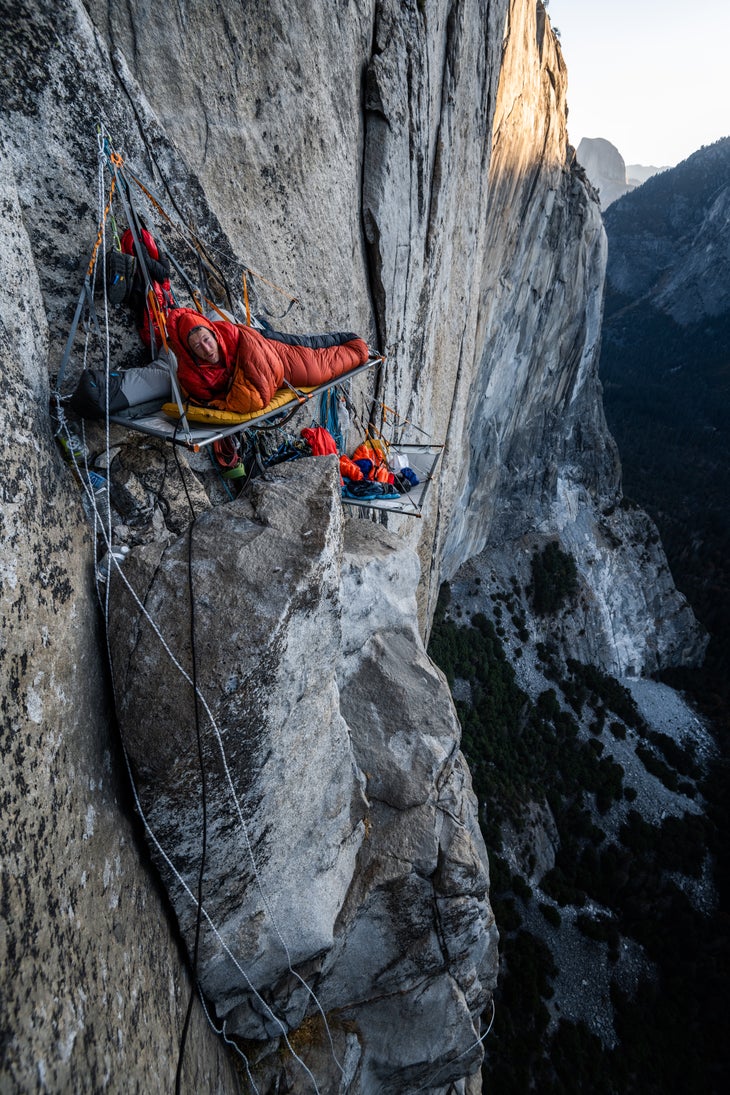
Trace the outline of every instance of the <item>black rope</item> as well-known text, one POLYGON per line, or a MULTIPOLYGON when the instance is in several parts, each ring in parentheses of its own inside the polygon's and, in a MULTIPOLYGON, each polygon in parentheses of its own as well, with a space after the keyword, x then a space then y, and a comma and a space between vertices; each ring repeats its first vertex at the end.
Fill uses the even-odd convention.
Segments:
POLYGON ((281 412, 285 415, 281 418, 277 417, 269 423, 263 423, 256 425, 255 429, 262 432, 273 431, 287 424, 310 399, 302 401, 297 399, 292 409, 288 412, 281 412))
POLYGON ((259 291, 255 283, 258 276, 248 267, 243 270, 248 277, 250 284, 250 291, 256 294, 258 302, 256 312, 262 312, 272 319, 280 320, 286 317, 295 305, 300 303, 299 299, 295 297, 291 297, 290 303, 283 312, 279 314, 271 311, 264 305, 259 291))
POLYGON ((236 497, 228 482, 224 477, 213 451, 212 446, 208 446, 207 451, 209 459, 216 472, 218 477, 226 492, 230 500, 233 501, 236 497))
POLYGON ((195 613, 194 590, 192 561, 193 557, 193 534, 196 517, 177 447, 173 442, 173 450, 188 504, 192 517, 188 530, 188 547, 187 572, 190 613, 191 674, 194 700, 195 724, 198 755, 201 777, 202 835, 202 845, 197 888, 197 906, 194 943, 192 961, 192 983, 183 1028, 181 1033, 175 1082, 175 1095, 180 1095, 183 1062, 196 988, 202 916, 203 885, 207 847, 207 802, 205 769, 202 746, 198 690, 197 685, 197 663, 195 633, 195 613))

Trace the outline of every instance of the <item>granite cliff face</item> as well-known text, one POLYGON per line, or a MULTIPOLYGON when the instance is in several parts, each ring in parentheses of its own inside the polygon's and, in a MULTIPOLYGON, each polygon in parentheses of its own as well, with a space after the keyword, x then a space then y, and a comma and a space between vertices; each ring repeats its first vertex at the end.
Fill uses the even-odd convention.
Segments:
POLYGON ((485 550, 491 566, 527 584, 530 558, 549 539, 557 539, 575 559, 583 592, 583 613, 567 621, 561 643, 570 654, 619 675, 647 673, 678 661, 695 661, 702 656, 705 641, 685 599, 676 592, 654 525, 644 514, 622 507, 619 455, 606 426, 597 372, 607 243, 595 194, 566 139, 565 121, 566 72, 560 48, 538 6, 536 23, 529 4, 511 8, 495 117, 486 218, 486 241, 478 340, 482 354, 466 414, 469 459, 462 462, 458 497, 443 554, 444 576, 455 575, 462 560, 485 550))
MULTIPOLYGON (((270 1039, 249 1052, 262 1090, 310 1090, 308 1074, 276 1047, 283 1029, 326 1091, 478 1091, 479 1023, 495 979, 496 937, 487 897, 487 866, 450 700, 421 646, 440 581, 478 550, 506 558, 518 542, 557 535, 583 545, 586 588, 615 626, 642 630, 630 657, 638 672, 692 642, 691 623, 670 583, 649 560, 637 586, 631 544, 624 567, 606 542, 604 571, 615 568, 611 596, 589 569, 605 506, 619 497, 617 460, 603 420, 595 369, 605 246, 596 201, 567 145, 564 120, 565 68, 541 4, 516 0, 429 3, 351 0, 325 12, 269 3, 158 6, 28 2, 3 12, 2 276, 3 450, 3 810, 3 1086, 10 1090, 115 1090, 156 1081, 171 1090, 190 984, 178 943, 191 947, 191 903, 148 833, 148 845, 170 895, 160 892, 136 833, 105 668, 106 652, 91 575, 91 540, 76 484, 55 450, 47 407, 97 223, 96 120, 102 117, 118 145, 214 247, 222 267, 235 271, 236 255, 300 297, 296 329, 352 326, 390 354, 375 396, 448 446, 423 522, 390 521, 390 532, 341 522, 332 470, 310 461, 299 544, 276 509, 290 473, 263 489, 253 508, 215 507, 185 468, 205 542, 199 577, 208 598, 233 584, 237 641, 224 644, 212 624, 197 631, 202 683, 235 756, 232 813, 212 804, 211 908, 247 958, 248 988, 204 932, 199 972, 218 1016, 237 1037, 270 1039), (249 829, 263 888, 250 886, 253 868, 230 850, 240 811, 249 829), (275 543, 293 583, 283 592, 263 565, 266 536, 275 543), (316 987, 342 1069, 334 1064, 321 1015, 296 975, 316 987), (284 966, 274 925, 293 943, 284 966), (234 539, 236 556, 222 559, 218 547, 234 539)), ((190 688, 148 656, 135 611, 112 586, 110 635, 120 728, 161 848, 173 841, 178 875, 193 889, 200 837, 190 688)), ((171 500, 172 460, 141 445, 124 466, 152 522, 125 564, 175 629, 180 623, 188 517, 179 491, 171 500)), ((184 1090, 235 1091, 238 1081, 230 1058, 196 1004, 184 1058, 184 1090)), ((115 321, 108 338, 115 364, 134 358, 134 332, 115 321)), ((610 665, 627 663, 592 616, 592 642, 610 665)), ((208 733, 213 788, 228 780, 208 733)))
POLYGON ((346 1090, 369 1092, 445 1089, 479 1065, 479 1018, 489 1002, 496 975, 496 930, 488 899, 487 863, 465 764, 458 751, 459 729, 445 680, 427 659, 416 626, 417 558, 399 540, 365 521, 343 522, 337 462, 327 458, 283 466, 256 483, 245 501, 202 510, 190 531, 166 543, 156 539, 127 558, 121 575, 112 574, 110 639, 120 725, 157 863, 191 954, 194 948, 198 872, 202 870, 203 920, 198 963, 198 980, 229 1035, 265 1044, 250 1063, 258 1082, 280 1083, 282 1073, 306 1091, 308 1082, 294 1045, 324 1091, 337 1091, 346 1068, 346 1090), (180 589, 190 551, 192 603, 180 589), (283 1070, 272 1047, 286 1035, 283 1070), (198 692, 198 723, 191 688, 194 673, 198 692))

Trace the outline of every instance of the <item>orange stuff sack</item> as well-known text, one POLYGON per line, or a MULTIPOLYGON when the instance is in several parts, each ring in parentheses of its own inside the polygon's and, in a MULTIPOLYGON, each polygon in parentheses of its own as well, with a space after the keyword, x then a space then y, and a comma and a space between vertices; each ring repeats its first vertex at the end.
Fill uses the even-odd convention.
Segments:
POLYGON ((344 455, 340 457, 340 471, 342 476, 352 480, 359 481, 363 479, 363 474, 360 468, 349 458, 344 455))

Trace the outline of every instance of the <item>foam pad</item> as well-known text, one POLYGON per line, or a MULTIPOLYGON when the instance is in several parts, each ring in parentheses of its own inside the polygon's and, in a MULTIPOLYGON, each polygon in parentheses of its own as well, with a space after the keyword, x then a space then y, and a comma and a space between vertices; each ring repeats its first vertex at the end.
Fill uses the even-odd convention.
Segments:
MULTIPOLYGON (((239 413, 192 405, 185 405, 185 413, 189 422, 200 424, 218 426, 223 425, 246 424, 285 407, 296 400, 295 394, 287 388, 282 388, 277 391, 271 401, 262 410, 244 413, 239 413)), ((161 410, 169 417, 176 421, 181 417, 177 403, 165 403, 161 410)), ((308 394, 316 391, 318 386, 301 387, 303 393, 308 394)))

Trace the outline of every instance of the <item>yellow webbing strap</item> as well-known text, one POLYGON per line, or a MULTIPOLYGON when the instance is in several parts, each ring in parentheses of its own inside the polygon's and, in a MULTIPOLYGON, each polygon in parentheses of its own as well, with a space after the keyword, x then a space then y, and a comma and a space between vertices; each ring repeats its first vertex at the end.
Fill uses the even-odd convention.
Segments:
POLYGON ((153 288, 149 287, 147 294, 147 299, 149 307, 159 331, 162 341, 164 349, 167 353, 168 349, 166 323, 165 317, 161 309, 153 288))
POLYGON ((89 264, 87 270, 87 277, 90 277, 93 271, 97 256, 98 250, 102 240, 104 226, 110 211, 116 184, 116 174, 114 174, 112 180, 108 199, 99 228, 96 241, 93 248, 89 264))
MULTIPOLYGON (((184 233, 180 227, 171 217, 159 201, 136 175, 131 175, 132 180, 145 195, 154 207, 166 220, 175 231, 185 239, 184 233)), ((192 243, 188 239, 188 244, 192 246, 208 267, 218 278, 219 272, 213 263, 209 260, 204 246, 191 226, 187 225, 184 229, 189 233, 192 243)), ((192 296, 198 311, 203 315, 203 309, 196 297, 196 293, 192 291, 192 296)))
POLYGON ((228 323, 232 322, 230 319, 215 303, 215 302, 206 297, 205 299, 207 304, 221 317, 221 319, 228 323))
POLYGON ((161 215, 174 227, 176 227, 164 208, 160 203, 141 181, 136 175, 131 175, 132 179, 161 215))
POLYGON ((243 290, 246 315, 246 323, 249 327, 251 324, 251 319, 246 273, 245 269, 242 273, 243 290))

